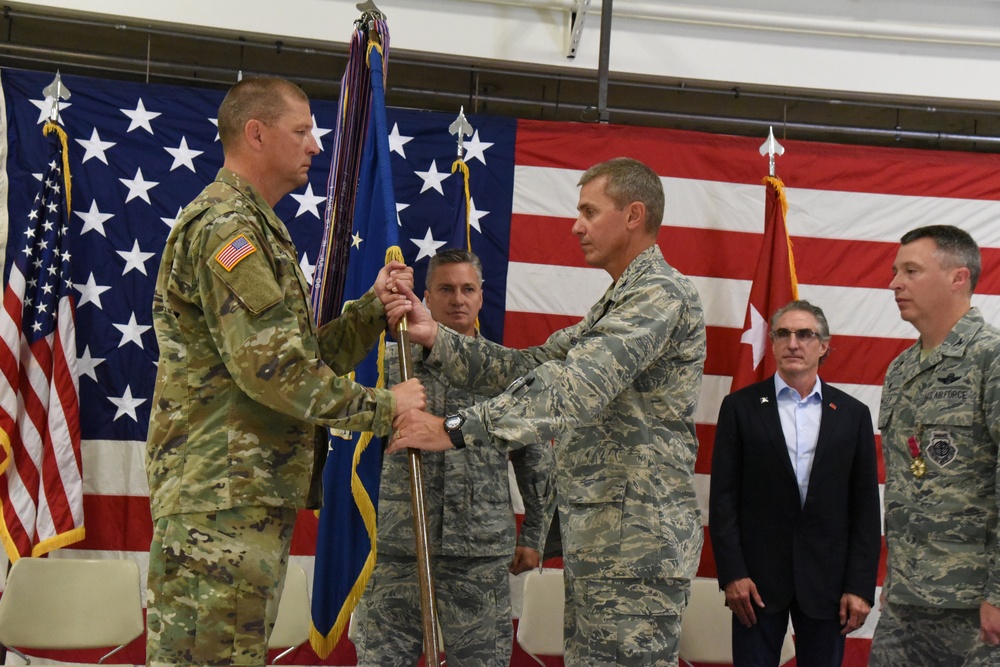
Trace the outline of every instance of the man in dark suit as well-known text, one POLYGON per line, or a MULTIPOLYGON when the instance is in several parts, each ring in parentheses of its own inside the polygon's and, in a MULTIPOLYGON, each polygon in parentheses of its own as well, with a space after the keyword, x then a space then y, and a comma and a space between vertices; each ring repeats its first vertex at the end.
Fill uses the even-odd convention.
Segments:
POLYGON ((793 301, 773 314, 770 336, 778 370, 773 377, 726 396, 720 409, 712 462, 709 527, 720 583, 733 614, 733 654, 735 667, 776 667, 790 613, 796 636, 797 663, 800 667, 841 666, 846 635, 863 624, 873 604, 881 540, 878 485, 872 420, 867 406, 818 378, 818 367, 829 351, 830 330, 821 309, 805 301, 793 301))

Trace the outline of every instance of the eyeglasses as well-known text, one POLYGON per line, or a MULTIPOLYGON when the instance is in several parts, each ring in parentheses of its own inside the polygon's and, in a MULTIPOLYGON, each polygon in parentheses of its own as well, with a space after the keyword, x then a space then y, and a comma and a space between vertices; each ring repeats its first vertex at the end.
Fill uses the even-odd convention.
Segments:
POLYGON ((810 329, 805 329, 791 330, 783 328, 770 331, 771 340, 788 341, 793 334, 800 343, 807 343, 820 337, 819 333, 810 329))

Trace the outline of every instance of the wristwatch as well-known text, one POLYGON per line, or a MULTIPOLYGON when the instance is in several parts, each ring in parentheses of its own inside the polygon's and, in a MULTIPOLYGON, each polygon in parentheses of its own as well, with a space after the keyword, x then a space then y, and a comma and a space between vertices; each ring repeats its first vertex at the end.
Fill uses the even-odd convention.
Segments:
POLYGON ((465 422, 465 418, 460 415, 454 414, 445 417, 444 422, 444 428, 450 439, 455 449, 463 449, 466 445, 461 429, 465 422))

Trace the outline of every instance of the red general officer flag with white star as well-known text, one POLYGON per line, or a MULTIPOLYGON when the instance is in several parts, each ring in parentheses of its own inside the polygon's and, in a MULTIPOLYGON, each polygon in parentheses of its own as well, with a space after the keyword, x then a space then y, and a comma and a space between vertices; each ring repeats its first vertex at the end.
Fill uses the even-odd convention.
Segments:
POLYGON ((763 182, 766 186, 764 237, 753 278, 742 335, 731 390, 735 391, 750 384, 762 381, 776 372, 776 363, 768 348, 769 319, 775 311, 798 297, 798 288, 791 244, 785 222, 787 207, 783 183, 776 177, 766 177, 763 182))

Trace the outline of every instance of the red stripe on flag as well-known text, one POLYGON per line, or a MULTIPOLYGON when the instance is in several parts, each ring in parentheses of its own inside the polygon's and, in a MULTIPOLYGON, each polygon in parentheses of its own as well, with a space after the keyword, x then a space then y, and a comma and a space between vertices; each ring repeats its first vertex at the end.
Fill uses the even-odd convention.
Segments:
MULTIPOLYGON (((759 184, 765 162, 761 162, 758 151, 762 139, 673 130, 657 130, 652 134, 649 128, 570 123, 520 120, 514 159, 518 165, 584 170, 596 163, 618 156, 630 155, 642 160, 661 176, 747 184, 759 184)), ((995 155, 855 146, 781 140, 786 152, 780 159, 780 168, 788 187, 851 192, 1000 201, 1000 190, 996 184, 997 167, 995 155)))
POLYGON ((148 552, 152 536, 152 524, 149 497, 138 496, 83 494, 84 515, 89 519, 86 524, 86 535, 84 539, 67 548, 86 550, 94 550, 148 552))
MULTIPOLYGON (((3 308, 0 312, 0 330, 5 334, 0 345, 0 369, 7 384, 11 387, 17 387, 18 368, 17 357, 15 352, 20 336, 20 328, 22 319, 21 306, 21 301, 12 289, 4 289, 3 308), (7 343, 7 338, 15 345, 12 349, 7 343)), ((11 271, 10 281, 16 280, 23 282, 15 266, 11 271)))
POLYGON ((505 318, 504 331, 504 345, 520 349, 544 343, 546 339, 551 333, 580 321, 581 317, 539 313, 529 313, 513 311, 507 311, 505 318))
MULTIPOLYGON (((806 237, 791 235, 799 284, 887 289, 892 276, 891 268, 899 243, 806 237)), ((756 262, 764 238, 762 234, 685 227, 665 226, 660 231, 659 244, 668 262, 684 274, 692 276, 724 276, 731 279, 752 280, 756 262)), ((577 239, 570 231, 574 221, 568 218, 515 214, 511 222, 510 261, 515 262, 586 268, 577 239)), ((1000 272, 985 271, 976 289, 977 294, 1000 295, 1000 272)), ((981 248, 983 266, 1000 266, 1000 248, 981 248)))
MULTIPOLYGON (((877 338, 840 335, 833 333, 830 356, 820 370, 824 380, 834 383, 881 385, 885 370, 891 360, 913 343, 913 339, 877 338)), ((520 349, 543 343, 550 333, 580 321, 580 317, 552 314, 508 311, 505 318, 504 345, 520 349)), ((732 376, 736 363, 734 352, 737 348, 742 331, 734 328, 710 326, 706 328, 707 344, 707 357, 704 371, 706 375, 732 376)))
POLYGON ((736 364, 735 352, 739 347, 742 330, 728 327, 707 326, 706 331, 706 360, 704 371, 705 375, 718 375, 732 377, 736 364))
MULTIPOLYGON (((892 277, 892 265, 899 247, 898 243, 799 237, 792 235, 792 241, 799 284, 861 287, 887 290, 892 277)), ((1000 272, 983 272, 976 289, 977 294, 1000 294, 1000 272)), ((981 248, 983 266, 1000 266, 1000 248, 981 248)))
POLYGON ((302 510, 298 514, 293 533, 290 550, 290 555, 315 555, 316 541, 318 533, 318 520, 315 512, 311 510, 302 510))
POLYGON ((43 462, 43 483, 48 509, 56 534, 67 533, 82 525, 83 515, 81 511, 83 470, 80 450, 79 403, 72 371, 68 364, 61 334, 56 330, 53 351, 54 355, 52 389, 48 419, 51 444, 58 441, 70 443, 70 448, 62 449, 50 444, 43 462))
POLYGON ((716 424, 696 423, 696 436, 698 440, 698 449, 695 467, 695 472, 699 474, 711 475, 711 461, 714 448, 714 442, 716 430, 716 424))
MULTIPOLYGON (((829 355, 820 368, 820 375, 826 382, 871 385, 881 385, 888 365, 900 353, 913 344, 913 339, 880 338, 842 335, 833 332, 829 355)), ((708 326, 707 331, 707 357, 704 374, 713 375, 732 376, 736 366, 734 355, 743 331, 738 329, 708 326)), ((765 354, 771 355, 770 343, 765 354)))
MULTIPOLYGON (((762 235, 739 232, 683 227, 665 226, 660 229, 658 242, 668 262, 684 274, 698 276, 725 275, 729 278, 752 279, 756 256, 762 241, 762 235)), ((587 267, 577 238, 569 231, 574 223, 573 219, 518 214, 512 217, 511 226, 510 261, 517 262, 576 267, 587 267)))
POLYGON ((701 577, 706 577, 717 578, 717 573, 716 566, 711 544, 708 527, 704 526, 704 543, 701 554, 696 576, 701 577))

